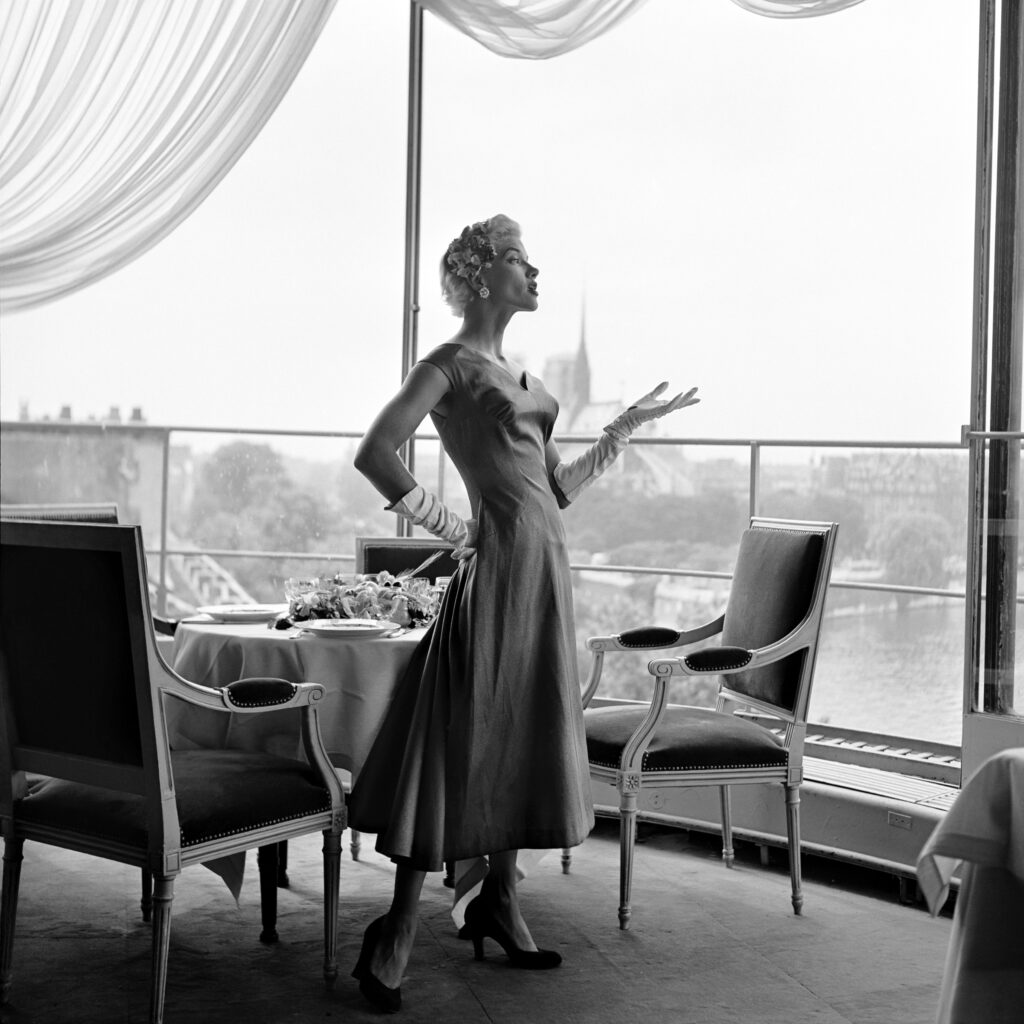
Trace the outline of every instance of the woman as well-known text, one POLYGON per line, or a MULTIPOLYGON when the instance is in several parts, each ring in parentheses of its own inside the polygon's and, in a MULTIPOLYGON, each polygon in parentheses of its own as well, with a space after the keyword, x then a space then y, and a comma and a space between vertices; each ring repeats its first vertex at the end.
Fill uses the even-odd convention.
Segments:
POLYGON ((369 925, 355 971, 364 995, 381 1010, 400 1008, 400 982, 414 941, 419 897, 426 871, 441 870, 445 861, 487 855, 489 867, 479 895, 466 907, 465 922, 479 960, 485 936, 498 941, 515 966, 541 970, 559 965, 559 953, 537 949, 518 907, 515 859, 520 848, 548 849, 578 845, 594 825, 577 671, 568 555, 560 511, 620 453, 639 424, 698 401, 694 389, 667 402, 658 400, 664 383, 608 426, 601 440, 580 458, 563 464, 550 437, 559 406, 539 381, 502 354, 503 333, 513 314, 538 308, 537 269, 529 263, 517 223, 502 215, 469 226, 449 245, 441 264, 442 294, 463 324, 453 338, 420 360, 369 429, 356 455, 356 466, 388 500, 392 511, 455 545, 461 565, 445 594, 438 617, 418 648, 351 796, 351 827, 378 835, 377 849, 396 861, 394 898, 389 912, 369 925), (395 453, 429 414, 468 491, 474 517, 466 523, 418 484, 395 453))

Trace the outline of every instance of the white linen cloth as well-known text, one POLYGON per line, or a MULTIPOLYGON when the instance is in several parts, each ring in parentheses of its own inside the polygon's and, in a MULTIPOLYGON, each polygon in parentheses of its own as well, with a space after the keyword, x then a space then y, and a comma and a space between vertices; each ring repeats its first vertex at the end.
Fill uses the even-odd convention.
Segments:
POLYGON ((962 789, 952 808, 924 845, 917 863, 917 878, 931 914, 937 915, 946 901, 951 879, 959 872, 961 884, 955 911, 937 1017, 938 1024, 1019 1024, 1024 1018, 1024 746, 1004 751, 986 760, 962 789))
MULTIPOLYGON (((222 686, 246 676, 267 676, 295 682, 316 682, 325 686, 328 694, 318 706, 318 718, 324 742, 333 763, 356 776, 365 759, 404 671, 425 630, 419 629, 391 639, 324 639, 307 635, 293 641, 287 632, 268 629, 264 624, 213 624, 181 622, 177 628, 170 657, 173 670, 188 680, 208 686, 222 686)), ((293 714, 269 712, 258 715, 212 713, 176 699, 167 706, 168 731, 172 749, 227 747, 262 751, 288 757, 298 756, 298 737, 293 714)), ((456 862, 452 918, 457 928, 463 925, 466 904, 476 895, 488 866, 485 857, 456 862)), ((223 858, 206 864, 225 880, 237 900, 243 876, 245 858, 223 858)), ((518 875, 522 880, 549 851, 519 851, 518 875)))
MULTIPOLYGON (((401 676, 425 630, 415 630, 395 638, 360 639, 320 638, 308 634, 292 640, 285 631, 271 630, 264 624, 203 624, 182 622, 176 630, 172 655, 172 668, 186 679, 208 686, 223 686, 243 677, 269 677, 323 684, 328 693, 317 707, 319 726, 333 764, 357 774, 372 744, 401 676)), ((221 746, 262 751, 288 757, 298 756, 298 737, 294 714, 276 711, 257 715, 211 713, 181 701, 170 701, 167 710, 169 734, 173 750, 221 746)))

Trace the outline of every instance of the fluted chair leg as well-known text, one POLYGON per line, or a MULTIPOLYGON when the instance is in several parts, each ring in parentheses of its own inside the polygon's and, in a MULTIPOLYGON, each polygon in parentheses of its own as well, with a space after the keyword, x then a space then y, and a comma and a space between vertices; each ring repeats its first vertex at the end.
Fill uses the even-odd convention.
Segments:
POLYGON ((619 783, 620 797, 620 903, 618 913, 620 930, 625 930, 629 928, 632 915, 631 902, 631 891, 636 830, 637 799, 639 794, 640 782, 639 773, 620 775, 619 783))
POLYGON ((729 786, 724 785, 720 787, 720 796, 722 831, 722 856, 726 866, 730 869, 734 867, 735 856, 732 838, 731 809, 730 790, 729 786))
POLYGON ((150 1024, 162 1024, 165 998, 171 925, 171 906, 174 894, 174 877, 163 877, 158 875, 155 879, 153 898, 153 921, 150 1024))
POLYGON ((361 849, 361 833, 353 828, 350 832, 350 848, 351 858, 354 862, 359 860, 361 849))
POLYGON ((325 829, 323 850, 324 870, 324 977, 326 986, 330 988, 334 986, 338 975, 337 950, 341 851, 341 833, 325 829))
POLYGON ((792 893, 792 903, 795 914, 801 915, 803 905, 799 811, 800 805, 799 784, 785 784, 787 823, 787 832, 792 893))
POLYGON ((563 848, 561 855, 561 865, 563 874, 569 874, 570 872, 572 861, 572 852, 571 848, 563 848))
POLYGON ((13 946, 20 881, 21 866, 23 858, 23 840, 19 838, 7 838, 4 845, 2 891, 2 901, 0 901, 0 1005, 7 1002, 12 982, 13 946))

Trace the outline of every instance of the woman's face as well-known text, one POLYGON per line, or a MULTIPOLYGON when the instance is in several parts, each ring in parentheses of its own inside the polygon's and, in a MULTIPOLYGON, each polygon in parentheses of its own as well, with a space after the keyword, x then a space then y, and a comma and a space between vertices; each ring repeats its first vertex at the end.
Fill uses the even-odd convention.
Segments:
POLYGON ((525 248, 520 237, 515 235, 501 241, 496 247, 497 255, 490 270, 483 276, 490 293, 490 301, 504 304, 515 310, 533 311, 538 307, 537 268, 529 263, 525 248))

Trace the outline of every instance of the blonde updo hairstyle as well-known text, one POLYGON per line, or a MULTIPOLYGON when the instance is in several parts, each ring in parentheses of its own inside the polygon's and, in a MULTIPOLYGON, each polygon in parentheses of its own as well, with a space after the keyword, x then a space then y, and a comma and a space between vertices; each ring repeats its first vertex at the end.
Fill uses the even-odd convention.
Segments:
POLYGON ((508 241, 520 235, 520 226, 506 215, 498 214, 486 220, 468 225, 449 245, 440 262, 441 295, 455 316, 463 316, 469 304, 478 298, 487 299, 489 292, 483 277, 508 241))

